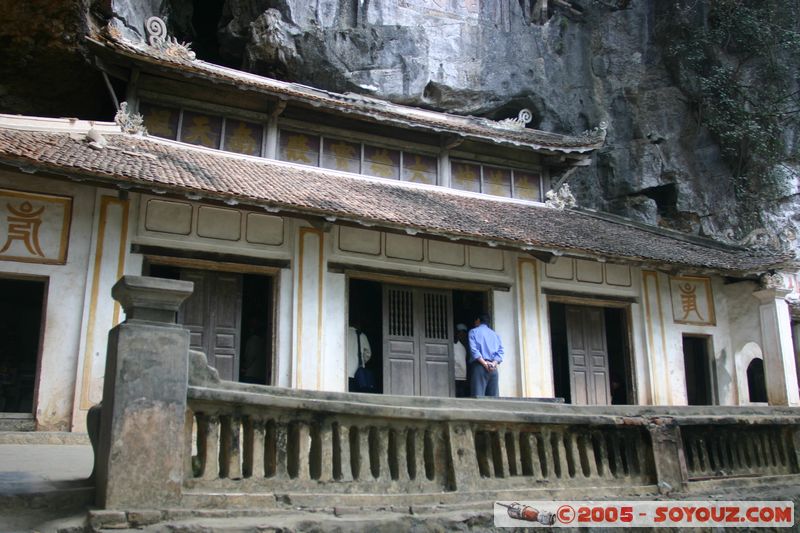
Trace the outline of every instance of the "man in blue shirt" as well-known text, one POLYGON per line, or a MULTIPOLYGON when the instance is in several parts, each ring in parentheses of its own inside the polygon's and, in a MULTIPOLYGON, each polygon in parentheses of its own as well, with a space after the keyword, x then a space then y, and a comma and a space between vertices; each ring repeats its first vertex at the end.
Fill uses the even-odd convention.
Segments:
POLYGON ((500 338, 489 326, 490 318, 488 314, 483 313, 474 320, 474 327, 469 333, 469 341, 471 357, 470 371, 471 389, 472 397, 499 396, 498 379, 498 366, 503 360, 504 351, 500 338))

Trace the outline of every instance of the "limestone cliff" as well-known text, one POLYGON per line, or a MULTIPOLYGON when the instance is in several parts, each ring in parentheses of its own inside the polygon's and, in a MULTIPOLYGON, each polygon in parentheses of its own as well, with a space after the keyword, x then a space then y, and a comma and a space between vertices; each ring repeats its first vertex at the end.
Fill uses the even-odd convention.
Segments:
MULTIPOLYGON (((721 150, 719 131, 711 132, 704 126, 685 61, 670 48, 682 35, 673 32, 680 3, 639 0, 459 0, 124 0, 105 0, 94 18, 109 19, 129 38, 141 38, 144 20, 153 14, 163 17, 178 40, 190 41, 201 59, 337 91, 353 91, 438 110, 500 118, 514 116, 522 106, 534 110, 534 127, 564 133, 578 133, 605 121, 610 125, 606 145, 591 165, 569 178, 579 204, 690 232, 738 241, 749 238, 793 247, 800 221, 797 172, 793 160, 794 128, 787 128, 783 158, 771 173, 771 187, 762 187, 764 180, 752 179, 743 195, 739 174, 721 150)), ((689 19, 687 24, 708 25, 708 18, 689 19)), ((790 62, 787 67, 796 79, 797 65, 790 62)), ((708 2, 692 2, 702 11, 708 2)))

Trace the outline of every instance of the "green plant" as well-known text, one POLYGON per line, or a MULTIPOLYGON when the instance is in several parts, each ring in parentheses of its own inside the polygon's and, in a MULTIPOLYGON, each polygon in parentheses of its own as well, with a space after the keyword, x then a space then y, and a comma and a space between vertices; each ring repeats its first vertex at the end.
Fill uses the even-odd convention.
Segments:
POLYGON ((797 0, 694 0, 675 3, 662 33, 669 41, 666 51, 684 89, 690 96, 700 122, 717 139, 723 156, 730 166, 737 194, 742 199, 757 190, 774 189, 776 173, 771 171, 777 163, 794 157, 783 143, 783 132, 790 127, 797 126, 800 115, 800 92, 797 88, 797 70, 792 56, 800 51, 800 6, 797 0))

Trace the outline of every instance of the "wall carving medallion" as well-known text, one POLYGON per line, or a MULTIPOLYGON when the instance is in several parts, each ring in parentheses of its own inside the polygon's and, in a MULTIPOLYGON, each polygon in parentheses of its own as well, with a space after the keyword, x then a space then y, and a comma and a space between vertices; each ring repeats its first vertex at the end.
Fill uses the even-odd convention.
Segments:
POLYGON ((670 276, 670 289, 674 322, 678 324, 707 325, 716 325, 715 311, 711 283, 710 279, 705 277, 685 276, 670 276))
POLYGON ((0 189, 0 260, 50 264, 66 264, 72 205, 72 199, 67 197, 34 193, 4 189, 0 189))

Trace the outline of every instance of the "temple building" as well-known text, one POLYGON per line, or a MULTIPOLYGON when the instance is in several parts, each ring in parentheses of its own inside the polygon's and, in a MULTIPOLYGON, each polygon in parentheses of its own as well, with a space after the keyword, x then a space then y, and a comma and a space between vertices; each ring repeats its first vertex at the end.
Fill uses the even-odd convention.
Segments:
POLYGON ((22 429, 85 431, 87 410, 102 399, 108 330, 125 318, 110 288, 125 274, 193 281, 195 291, 178 312, 178 321, 191 331, 191 347, 204 352, 222 379, 306 390, 347 392, 352 385, 346 359, 348 328, 357 324, 369 341, 380 395, 455 396, 454 340, 456 324, 472 325, 476 313, 489 313, 506 350, 500 373, 500 395, 512 398, 563 398, 566 403, 585 405, 798 405, 798 328, 787 299, 800 296, 793 258, 712 241, 577 207, 565 184, 604 144, 606 125, 574 136, 532 130, 530 111, 499 121, 434 112, 353 94, 338 94, 254 75, 200 61, 156 27, 147 42, 130 42, 109 33, 90 42, 95 65, 104 73, 120 109, 115 123, 0 115, 0 326, 5 332, 0 362, 0 426, 22 429))

